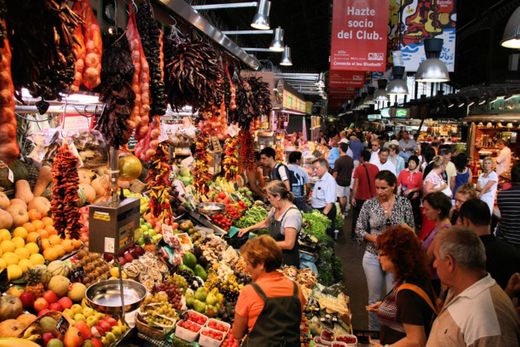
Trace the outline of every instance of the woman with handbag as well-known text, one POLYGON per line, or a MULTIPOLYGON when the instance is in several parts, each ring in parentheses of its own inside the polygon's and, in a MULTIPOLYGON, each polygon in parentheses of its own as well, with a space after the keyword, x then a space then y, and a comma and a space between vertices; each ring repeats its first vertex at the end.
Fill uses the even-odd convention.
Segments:
MULTIPOLYGON (((384 297, 382 301, 369 306, 368 310, 375 312, 381 324, 379 340, 385 346, 406 346, 410 345, 417 346, 425 346, 434 319, 437 312, 436 301, 430 281, 430 273, 427 264, 426 255, 420 242, 412 229, 402 226, 398 226, 386 230, 377 240, 378 254, 381 266, 384 270, 393 274, 395 281, 392 290, 384 297)), ((371 346, 382 346, 378 343, 372 343, 371 346)))

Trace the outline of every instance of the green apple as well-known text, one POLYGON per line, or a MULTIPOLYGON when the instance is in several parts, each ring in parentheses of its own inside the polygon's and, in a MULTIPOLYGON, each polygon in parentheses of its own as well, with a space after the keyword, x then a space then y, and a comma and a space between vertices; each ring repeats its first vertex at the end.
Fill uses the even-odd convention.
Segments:
POLYGON ((156 231, 153 229, 152 228, 149 232, 149 236, 153 237, 157 235, 156 231))
POLYGON ((80 313, 78 313, 74 315, 73 319, 76 321, 86 321, 86 319, 84 315, 80 313))
POLYGON ((107 332, 105 336, 108 344, 110 344, 116 341, 117 339, 114 333, 110 332, 107 332))
POLYGON ((82 313, 83 309, 83 307, 82 306, 78 304, 75 304, 71 306, 70 310, 71 310, 73 314, 78 314, 82 313))
POLYGON ((119 338, 122 334, 123 333, 120 327, 118 326, 113 326, 111 330, 111 332, 116 336, 114 337, 119 338))
POLYGON ((87 318, 93 315, 95 312, 92 308, 88 307, 85 307, 83 310, 83 315, 87 318))
POLYGON ((99 322, 99 318, 97 316, 93 315, 88 317, 87 316, 86 323, 89 327, 93 327, 94 326, 99 322))

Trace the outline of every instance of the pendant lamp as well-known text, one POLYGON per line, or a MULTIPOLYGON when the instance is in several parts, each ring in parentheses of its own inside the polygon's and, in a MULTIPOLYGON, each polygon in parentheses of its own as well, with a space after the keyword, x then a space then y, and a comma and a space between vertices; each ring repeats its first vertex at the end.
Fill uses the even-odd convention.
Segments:
POLYGON ((518 7, 513 13, 509 19, 507 23, 504 31, 502 40, 500 43, 503 47, 510 48, 516 48, 516 49, 520 48, 520 7, 518 7))
POLYGON ((284 31, 281 27, 277 27, 279 28, 276 28, 274 33, 274 37, 269 48, 269 50, 276 52, 283 52, 284 50, 284 40, 283 42, 284 31))
POLYGON ((407 95, 409 92, 408 88, 407 83, 404 77, 405 75, 405 70, 404 66, 394 66, 392 69, 393 80, 390 81, 387 86, 386 89, 388 96, 401 95, 407 95))
POLYGON ((386 79, 379 79, 378 81, 377 79, 378 88, 374 93, 374 100, 377 102, 384 101, 388 101, 388 96, 386 91, 387 81, 386 79))
POLYGON ((437 82, 448 82, 450 79, 447 67, 439 58, 442 48, 443 40, 436 38, 424 39, 424 47, 427 59, 420 64, 416 74, 416 82, 423 82, 432 83, 437 82))
POLYGON ((258 3, 258 9, 256 14, 255 15, 251 24, 251 27, 256 28, 254 29, 265 30, 270 29, 269 19, 270 5, 271 5, 270 1, 266 0, 260 0, 258 3))
POLYGON ((290 47, 287 46, 286 45, 282 54, 282 58, 280 64, 280 65, 285 66, 292 66, 291 53, 290 47))

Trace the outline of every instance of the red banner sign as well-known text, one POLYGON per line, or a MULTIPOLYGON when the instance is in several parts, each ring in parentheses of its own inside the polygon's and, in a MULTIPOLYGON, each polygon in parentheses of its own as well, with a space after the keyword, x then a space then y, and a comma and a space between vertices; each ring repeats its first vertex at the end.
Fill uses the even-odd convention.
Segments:
POLYGON ((365 80, 365 72, 349 71, 338 71, 331 68, 329 75, 329 89, 357 88, 363 87, 365 80))
POLYGON ((389 9, 389 5, 388 0, 333 0, 333 14, 331 48, 331 70, 370 71, 385 71, 386 63, 387 40, 389 9))

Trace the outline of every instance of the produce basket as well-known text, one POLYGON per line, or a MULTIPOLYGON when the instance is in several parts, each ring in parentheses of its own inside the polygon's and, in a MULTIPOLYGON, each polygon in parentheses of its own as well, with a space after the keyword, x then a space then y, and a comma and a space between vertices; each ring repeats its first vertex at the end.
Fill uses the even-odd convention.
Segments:
POLYGON ((145 322, 140 314, 138 314, 135 321, 135 325, 139 333, 147 336, 153 339, 158 340, 164 340, 166 337, 172 330, 174 326, 175 322, 170 326, 161 326, 163 327, 155 326, 150 326, 145 322))

